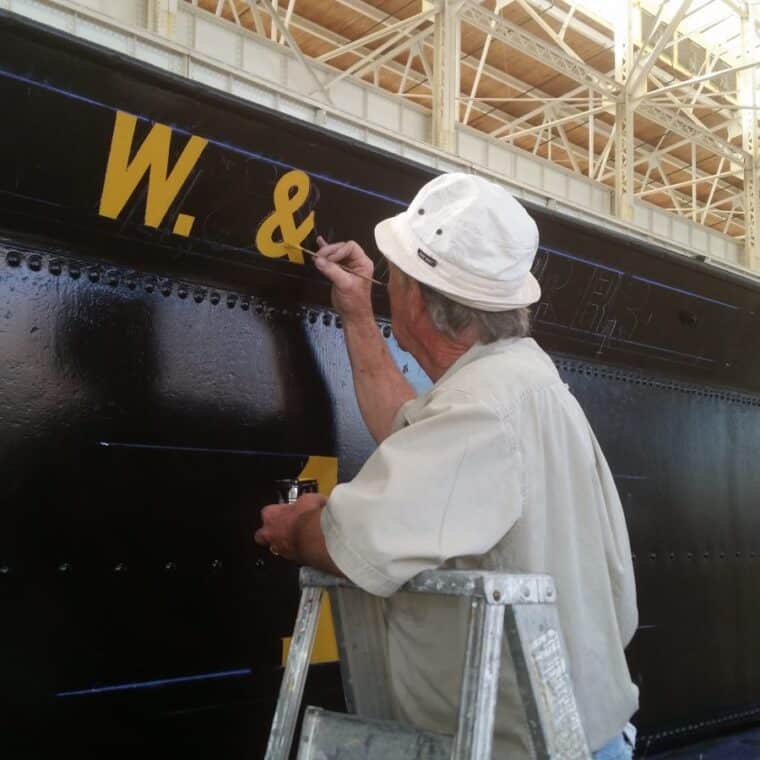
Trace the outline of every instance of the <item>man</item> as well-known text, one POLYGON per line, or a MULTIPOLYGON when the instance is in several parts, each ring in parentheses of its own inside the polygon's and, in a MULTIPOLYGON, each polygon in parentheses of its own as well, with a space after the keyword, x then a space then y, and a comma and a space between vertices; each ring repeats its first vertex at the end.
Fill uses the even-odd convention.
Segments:
MULTIPOLYGON (((590 746, 600 760, 630 759, 631 745, 623 729, 637 708, 638 692, 630 678, 623 651, 636 630, 637 615, 630 547, 622 509, 608 466, 584 415, 548 357, 528 335, 527 307, 540 299, 540 287, 529 271, 539 243, 535 222, 505 189, 476 176, 448 173, 425 184, 406 211, 376 225, 376 243, 389 262, 391 317, 396 338, 434 381, 433 389, 418 398, 396 366, 377 328, 370 301, 370 283, 352 273, 372 275, 373 265, 356 242, 321 244, 316 265, 332 282, 333 305, 342 315, 357 397, 365 422, 379 445, 355 479, 336 488, 328 501, 318 495, 306 495, 293 505, 269 505, 255 540, 287 558, 345 576, 370 593, 386 597, 390 667, 395 708, 400 719, 425 729, 454 733, 468 618, 467 606, 459 599, 393 594, 403 583, 424 569, 446 567, 553 574, 574 689, 590 746)), ((504 652, 494 742, 494 757, 529 758, 534 755, 510 657, 504 652)))

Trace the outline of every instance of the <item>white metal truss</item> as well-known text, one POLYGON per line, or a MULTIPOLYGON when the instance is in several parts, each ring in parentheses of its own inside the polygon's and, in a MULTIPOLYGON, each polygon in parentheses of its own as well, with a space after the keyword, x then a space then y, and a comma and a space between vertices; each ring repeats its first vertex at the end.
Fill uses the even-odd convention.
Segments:
POLYGON ((453 150, 456 138, 455 129, 458 118, 457 111, 460 88, 460 68, 459 64, 460 36, 459 0, 439 0, 439 4, 435 11, 433 38, 434 51, 432 93, 432 140, 435 145, 446 150, 453 150))
POLYGON ((173 44, 190 45, 210 65, 214 59, 230 67, 223 76, 189 60, 183 66, 187 74, 234 91, 254 92, 238 78, 256 76, 259 67, 269 80, 288 74, 307 106, 289 106, 292 112, 354 134, 348 113, 358 113, 347 92, 363 97, 364 121, 389 124, 388 138, 373 137, 374 144, 390 147, 396 128, 450 155, 453 168, 465 160, 484 173, 504 173, 505 180, 555 195, 557 202, 615 215, 650 237, 671 237, 685 250, 758 268, 758 204, 757 67, 758 63, 757 0, 609 0, 603 5, 624 10, 622 25, 596 11, 591 0, 305 0, 0 0, 0 7, 81 7, 101 16, 126 19, 133 7, 133 22, 173 44), (388 121, 389 95, 410 104, 400 110, 399 127, 388 121), (220 31, 226 22, 242 31, 237 41, 220 31), (710 42, 708 31, 721 31, 720 43, 710 42), (720 14, 704 17, 707 5, 720 14), (273 47, 284 51, 276 64, 273 47))
POLYGON ((183 0, 293 48, 307 66, 315 60, 335 67, 333 78, 316 80, 312 95, 327 100, 337 82, 356 78, 393 92, 431 110, 431 143, 454 152, 460 125, 467 125, 613 188, 612 211, 624 221, 634 221, 636 204, 647 201, 745 241, 744 265, 758 266, 757 199, 758 186, 756 77, 759 55, 754 0, 715 0, 707 5, 720 6, 720 18, 704 18, 703 0, 617 0, 609 4, 620 12, 606 23, 581 0, 427 0, 393 4, 358 0, 335 0, 345 13, 343 25, 336 25, 324 11, 326 4, 311 0, 183 0), (741 24, 744 46, 740 56, 732 39, 709 45, 706 32, 733 19, 741 24), (562 84, 548 88, 537 77, 517 76, 497 62, 499 55, 535 63, 541 77, 562 84), (583 56, 589 45, 598 52, 590 58, 583 56), (396 12, 382 10, 391 4, 396 12))
POLYGON ((758 90, 760 79, 757 75, 758 69, 756 65, 759 38, 757 27, 758 3, 750 2, 741 17, 742 51, 742 61, 745 66, 739 75, 740 100, 745 107, 741 110, 742 142, 746 156, 744 170, 744 214, 745 242, 743 264, 749 268, 760 268, 760 197, 760 184, 758 180, 760 169, 760 146, 758 142, 758 90))

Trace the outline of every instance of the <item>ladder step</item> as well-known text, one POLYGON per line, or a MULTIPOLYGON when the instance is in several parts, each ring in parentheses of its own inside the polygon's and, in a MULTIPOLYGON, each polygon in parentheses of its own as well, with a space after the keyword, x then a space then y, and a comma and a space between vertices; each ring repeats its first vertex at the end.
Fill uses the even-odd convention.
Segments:
POLYGON ((451 755, 452 737, 442 734, 418 730, 392 721, 362 719, 354 715, 333 712, 310 706, 305 711, 297 760, 408 760, 449 760, 451 755))

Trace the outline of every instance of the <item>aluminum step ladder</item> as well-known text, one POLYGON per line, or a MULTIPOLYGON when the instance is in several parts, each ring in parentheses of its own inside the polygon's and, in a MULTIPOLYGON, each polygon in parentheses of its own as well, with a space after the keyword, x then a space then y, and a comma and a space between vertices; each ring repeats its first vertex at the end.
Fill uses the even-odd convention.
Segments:
POLYGON ((556 606, 556 588, 549 575, 516 575, 484 571, 440 570, 421 572, 400 590, 407 592, 468 597, 472 603, 456 733, 452 736, 417 730, 391 720, 389 684, 384 652, 385 628, 379 599, 365 593, 346 580, 304 566, 300 572, 301 599, 268 744, 265 760, 288 760, 298 719, 323 593, 330 593, 340 654, 344 691, 350 715, 310 707, 306 708, 297 758, 303 760, 485 760, 491 757, 502 643, 504 633, 512 656, 536 756, 542 760, 588 760, 590 754, 573 693, 556 606))

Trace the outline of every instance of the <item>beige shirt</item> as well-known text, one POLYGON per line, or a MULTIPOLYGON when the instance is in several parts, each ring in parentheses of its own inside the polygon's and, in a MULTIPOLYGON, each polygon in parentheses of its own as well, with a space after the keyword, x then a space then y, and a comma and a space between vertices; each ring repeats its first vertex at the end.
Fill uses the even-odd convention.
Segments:
MULTIPOLYGON (((575 692, 591 749, 595 751, 620 732, 638 706, 638 691, 630 677, 623 651, 637 628, 637 613, 630 545, 621 504, 609 468, 583 412, 559 376, 550 358, 533 340, 528 338, 474 346, 425 394, 403 405, 394 422, 394 432, 382 442, 353 481, 334 488, 321 519, 329 555, 351 580, 373 594, 389 596, 418 572, 439 566, 552 574, 557 582, 559 610, 575 692)), ((399 717, 422 728, 454 733, 468 618, 466 603, 452 598, 410 596, 400 592, 386 601, 391 680, 399 717)), ((493 757, 526 758, 534 757, 510 656, 504 645, 493 757)))

